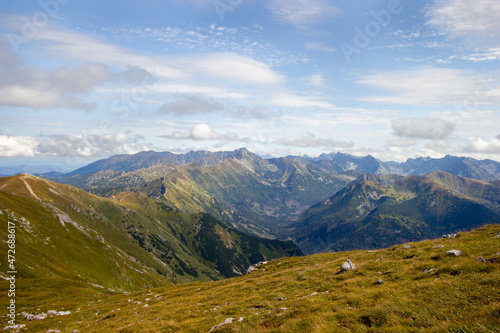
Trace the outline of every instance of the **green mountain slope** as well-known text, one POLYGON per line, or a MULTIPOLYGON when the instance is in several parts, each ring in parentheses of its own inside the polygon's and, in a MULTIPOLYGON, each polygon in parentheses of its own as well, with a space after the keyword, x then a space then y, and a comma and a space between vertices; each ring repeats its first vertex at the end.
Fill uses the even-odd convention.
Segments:
MULTIPOLYGON (((17 298, 19 311, 35 314, 63 308, 71 313, 64 316, 51 316, 43 320, 27 321, 20 315, 16 323, 24 324, 29 332, 46 332, 50 329, 66 332, 203 332, 459 332, 498 332, 500 325, 500 260, 499 245, 500 226, 496 225, 460 234, 455 238, 439 239, 408 244, 408 249, 400 245, 377 251, 360 250, 356 251, 319 254, 305 257, 285 258, 260 265, 257 270, 248 275, 210 283, 199 282, 140 291, 125 295, 121 294, 107 295, 93 291, 86 292, 78 286, 58 285, 65 294, 48 293, 44 281, 23 281, 18 284, 24 295, 17 298), (339 275, 339 268, 349 258, 357 268, 339 275), (458 257, 445 254, 453 248, 463 253, 458 257)), ((4 280, 0 285, 0 292, 5 292, 8 284, 4 280)), ((1 324, 7 321, 3 316, 1 324)))
POLYGON ((441 172, 437 172, 424 176, 409 176, 402 178, 387 176, 364 175, 330 198, 311 207, 304 215, 302 221, 294 225, 292 232, 294 238, 305 253, 346 250, 360 248, 378 248, 400 243, 438 237, 442 235, 462 230, 466 230, 487 224, 500 223, 500 186, 495 182, 488 182, 462 178, 441 172))
POLYGON ((76 176, 66 181, 98 195, 107 196, 123 191, 141 192, 183 212, 205 212, 245 232, 261 236, 287 237, 286 230, 287 225, 298 220, 301 215, 310 205, 330 196, 356 178, 345 174, 330 174, 313 167, 306 167, 297 162, 287 159, 265 160, 249 152, 245 149, 240 149, 235 156, 213 165, 205 165, 194 163, 178 166, 170 164, 157 164, 150 167, 129 172, 105 170, 92 175, 76 176))
MULTIPOLYGON (((205 214, 191 214, 181 213, 141 193, 119 193, 112 199, 103 199, 79 189, 24 174, 0 179, 0 220, 4 227, 0 232, 1 239, 7 239, 7 224, 12 221, 17 227, 18 276, 25 278, 55 277, 82 281, 117 290, 137 290, 172 283, 180 283, 198 280, 213 280, 242 274, 250 264, 267 259, 277 258, 286 255, 302 255, 294 243, 269 240, 248 236, 205 214)), ((6 252, 7 244, 2 241, 0 248, 6 252)))

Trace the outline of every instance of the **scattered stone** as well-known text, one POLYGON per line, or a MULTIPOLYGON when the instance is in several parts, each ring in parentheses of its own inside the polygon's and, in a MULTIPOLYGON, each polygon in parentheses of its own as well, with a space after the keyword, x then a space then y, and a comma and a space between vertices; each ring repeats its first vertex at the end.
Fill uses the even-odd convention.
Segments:
POLYGON ((56 316, 62 316, 71 314, 71 312, 69 311, 60 311, 56 313, 56 316))
POLYGON ((452 249, 452 250, 446 252, 447 255, 453 256, 457 256, 457 257, 461 255, 462 253, 461 251, 452 249))
POLYGON ((18 330, 26 327, 26 325, 22 324, 20 325, 16 325, 8 326, 4 327, 3 331, 10 330, 18 330))
POLYGON ((446 234, 441 237, 443 238, 456 238, 457 236, 457 234, 456 233, 452 233, 450 234, 446 234))
POLYGON ((48 310, 47 313, 48 316, 55 315, 57 314, 57 311, 55 310, 48 310))
POLYGON ((410 246, 408 245, 404 245, 402 248, 403 250, 410 249, 410 246))
POLYGON ((62 331, 59 330, 50 329, 45 332, 47 333, 58 333, 62 331))
POLYGON ((311 296, 315 296, 318 295, 318 292, 315 292, 311 294, 311 296))
MULTIPOLYGON (((219 324, 212 327, 209 331, 210 332, 223 325, 230 324, 234 322, 234 318, 230 318, 232 317, 228 318, 224 321, 225 322, 219 324)), ((240 318, 240 321, 242 321, 242 318, 240 318)))
POLYGON ((445 246, 440 244, 433 247, 434 248, 441 248, 445 246))
POLYGON ((280 310, 285 311, 288 309, 284 307, 283 307, 281 308, 280 309, 280 310))
POLYGON ((495 238, 500 238, 500 231, 496 236, 492 237, 495 238))
POLYGON ((258 266, 259 268, 259 266, 268 264, 268 261, 263 261, 258 263, 257 263, 250 266, 248 268, 246 272, 246 274, 249 274, 257 269, 258 266))
POLYGON ((340 270, 339 274, 340 273, 344 273, 343 272, 351 270, 356 269, 355 265, 348 259, 341 265, 340 270))
POLYGON ((476 261, 482 262, 486 262, 488 261, 484 258, 480 256, 480 257, 477 258, 476 261))
POLYGON ((132 293, 128 292, 124 292, 123 295, 129 295, 132 293))
POLYGON ((384 281, 382 279, 379 279, 374 283, 378 285, 384 284, 384 281))
POLYGON ((431 268, 433 269, 426 269, 425 268, 424 273, 434 274, 433 273, 435 270, 435 268, 431 268))

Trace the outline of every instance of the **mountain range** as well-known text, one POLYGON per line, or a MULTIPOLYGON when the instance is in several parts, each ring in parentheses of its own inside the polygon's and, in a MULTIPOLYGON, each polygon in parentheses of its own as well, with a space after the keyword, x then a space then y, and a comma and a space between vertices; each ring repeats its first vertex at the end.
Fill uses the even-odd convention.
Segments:
MULTIPOLYGON (((329 251, 381 248, 404 242, 438 237, 442 234, 471 229, 482 225, 500 223, 500 182, 468 178, 441 171, 435 171, 422 175, 401 175, 393 172, 399 170, 418 173, 439 167, 455 173, 473 175, 477 178, 491 178, 499 163, 447 156, 441 160, 425 159, 408 160, 405 164, 384 163, 370 156, 360 158, 338 153, 311 158, 299 157, 264 159, 243 148, 232 152, 194 152, 184 155, 148 152, 131 155, 120 155, 96 162, 67 174, 55 177, 45 176, 61 183, 24 174, 0 179, 2 217, 26 224, 26 239, 33 239, 22 246, 32 246, 25 253, 37 253, 45 248, 71 248, 72 243, 85 244, 86 250, 74 254, 96 259, 104 267, 118 266, 122 269, 107 269, 105 287, 122 289, 149 286, 198 280, 213 280, 243 274, 249 265, 264 259, 329 251), (67 245, 61 235, 71 235, 67 245), (49 240, 61 242, 51 247, 49 240), (40 234, 29 232, 33 226, 40 234), (112 248, 106 256, 101 251, 112 248), (129 275, 127 282, 120 280, 129 275)), ((91 283, 102 284, 88 275, 89 267, 66 269, 63 276, 83 277, 91 283)), ((43 253, 42 258, 58 258, 60 264, 70 265, 63 253, 43 253)), ((27 259, 29 268, 38 264, 27 259)))
POLYGON ((405 177, 393 175, 363 175, 331 197, 313 206, 304 213, 302 220, 291 227, 292 237, 305 253, 381 248, 410 241, 436 238, 442 235, 473 228, 488 224, 500 224, 500 181, 491 182, 481 181, 455 176, 439 170, 423 176, 414 175, 405 177))
POLYGON ((370 155, 363 157, 358 157, 341 153, 334 153, 330 154, 323 154, 316 158, 304 157, 288 156, 288 158, 296 160, 305 165, 311 164, 325 171, 334 172, 344 172, 350 170, 354 170, 361 173, 380 174, 417 175, 422 175, 437 171, 443 171, 454 175, 481 180, 495 180, 500 179, 500 163, 492 160, 478 160, 466 157, 459 157, 448 155, 442 158, 419 157, 415 159, 410 158, 405 162, 401 163, 391 162, 383 162, 370 155))
MULTIPOLYGON (((177 155, 166 152, 161 153, 145 152, 133 155, 120 155, 96 162, 65 175, 52 179, 79 187, 87 191, 103 196, 110 196, 119 192, 129 192, 142 193, 180 211, 191 213, 207 213, 245 233, 265 237, 296 241, 306 253, 336 249, 353 249, 347 245, 328 245, 322 249, 315 234, 329 230, 325 235, 332 236, 328 227, 317 227, 327 217, 318 217, 317 206, 325 207, 323 201, 345 192, 350 199, 348 205, 345 198, 329 210, 346 212, 347 207, 360 205, 362 200, 371 203, 363 209, 367 214, 355 215, 361 225, 366 224, 365 217, 374 218, 373 209, 380 208, 369 198, 360 199, 348 191, 358 192, 359 180, 370 176, 377 186, 392 186, 399 181, 398 186, 406 181, 433 182, 449 190, 450 184, 440 183, 429 175, 439 171, 464 179, 462 188, 488 183, 496 191, 494 180, 499 178, 500 163, 489 160, 479 161, 471 158, 447 156, 441 159, 422 158, 408 159, 405 163, 383 162, 371 156, 360 157, 339 153, 321 155, 315 158, 293 156, 265 159, 243 148, 230 152, 193 152, 177 155)), ((391 241, 345 241, 355 246, 386 246, 398 241, 435 236, 442 230, 453 230, 460 226, 451 226, 409 233, 404 237, 393 237, 391 241)), ((453 197, 474 201, 478 205, 486 207, 484 221, 497 221, 490 211, 496 212, 497 201, 490 203, 472 196, 465 198, 460 191, 455 191, 453 197)), ((407 218, 427 224, 437 216, 409 208, 404 214, 410 214, 407 218)), ((345 229, 349 224, 351 216, 338 215, 339 223, 345 229)), ((411 189, 406 191, 413 197, 424 197, 430 194, 411 189)), ((379 197, 383 191, 379 189, 373 189, 379 197)), ((415 200, 405 204, 410 206, 419 200, 415 200)), ((402 192, 391 188, 390 193, 402 192)), ((389 207, 389 201, 380 207, 389 207)), ((470 227, 480 225, 472 222, 470 227)))

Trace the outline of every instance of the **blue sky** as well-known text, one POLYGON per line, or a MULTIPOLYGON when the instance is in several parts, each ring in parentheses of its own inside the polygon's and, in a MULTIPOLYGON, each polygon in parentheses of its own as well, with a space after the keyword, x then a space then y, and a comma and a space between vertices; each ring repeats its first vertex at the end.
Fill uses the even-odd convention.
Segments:
POLYGON ((216 151, 246 147, 253 152, 275 156, 329 153, 338 151, 362 156, 370 154, 383 160, 403 161, 410 157, 424 156, 441 157, 447 154, 500 160, 500 3, 496 0, 386 0, 382 1, 272 0, 172 0, 120 1, 42 0, 38 1, 2 1, 0 5, 0 165, 53 165, 55 170, 70 170, 90 162, 116 154, 133 153, 145 150, 184 152, 201 149, 216 151))

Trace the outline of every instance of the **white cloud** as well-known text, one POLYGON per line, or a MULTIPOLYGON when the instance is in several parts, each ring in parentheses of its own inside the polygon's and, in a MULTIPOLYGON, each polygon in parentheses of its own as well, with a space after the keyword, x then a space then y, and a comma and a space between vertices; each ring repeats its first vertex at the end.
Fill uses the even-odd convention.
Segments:
POLYGON ((465 151, 471 153, 478 153, 487 154, 500 155, 500 135, 492 139, 487 140, 487 141, 481 138, 477 137, 472 137, 468 138, 466 144, 465 151))
POLYGON ((127 134, 99 134, 77 135, 65 135, 53 135, 36 137, 12 136, 0 135, 0 156, 4 157, 25 156, 31 157, 36 156, 79 156, 83 157, 96 156, 107 156, 117 154, 131 154, 150 149, 146 146, 138 143, 138 140, 142 138, 141 136, 134 136, 127 134))
POLYGON ((308 81, 310 85, 316 87, 320 87, 324 85, 324 79, 322 75, 320 74, 316 74, 314 75, 310 75, 312 76, 308 77, 308 81))
POLYGON ((483 51, 460 57, 462 59, 472 61, 474 62, 485 61, 500 60, 500 47, 492 47, 494 48, 489 48, 483 51))
POLYGON ((328 2, 330 1, 322 0, 272 0, 267 4, 276 21, 283 23, 290 24, 299 27, 315 24, 337 14, 339 10, 328 2))
POLYGON ((238 140, 238 136, 233 133, 220 134, 212 130, 208 124, 203 123, 193 126, 189 131, 183 132, 179 131, 175 131, 170 135, 163 135, 160 137, 171 139, 187 139, 199 141, 210 140, 229 140, 231 141, 238 140))
POLYGON ((95 108, 97 104, 88 102, 82 99, 97 87, 110 82, 126 82, 135 83, 149 74, 143 70, 130 67, 121 72, 112 72, 106 65, 97 63, 84 63, 74 67, 63 66, 52 69, 24 65, 5 42, 0 42, 4 55, 0 59, 0 72, 3 76, 0 82, 0 105, 17 106, 25 106, 35 108, 64 107, 75 109, 91 110, 95 108))
POLYGON ((402 119, 396 119, 392 121, 392 128, 395 135, 410 138, 416 138, 436 140, 445 139, 452 133, 455 128, 454 124, 441 119, 427 119, 406 118, 402 119))
POLYGON ((283 82, 284 78, 279 74, 272 70, 268 65, 250 58, 230 53, 218 53, 214 54, 208 54, 198 57, 191 58, 186 61, 185 66, 186 71, 190 70, 200 72, 210 76, 251 84, 265 85, 278 84, 283 82))
POLYGON ((0 135, 0 156, 5 157, 24 156, 31 157, 35 156, 35 148, 38 143, 37 140, 31 137, 21 136, 14 136, 0 135))
POLYGON ((497 0, 436 0, 435 4, 429 9, 427 14, 429 18, 427 24, 437 28, 453 37, 457 37, 470 36, 484 38, 492 38, 499 39, 498 31, 500 31, 500 2, 497 0))
POLYGON ((370 102, 388 104, 417 105, 436 105, 469 103, 472 99, 476 105, 493 104, 499 102, 500 88, 497 81, 493 80, 494 75, 479 75, 469 70, 429 67, 418 67, 409 70, 381 72, 361 76, 356 82, 360 84, 387 91, 384 95, 367 96, 360 99, 370 102))

